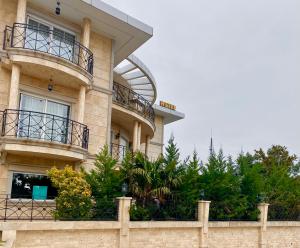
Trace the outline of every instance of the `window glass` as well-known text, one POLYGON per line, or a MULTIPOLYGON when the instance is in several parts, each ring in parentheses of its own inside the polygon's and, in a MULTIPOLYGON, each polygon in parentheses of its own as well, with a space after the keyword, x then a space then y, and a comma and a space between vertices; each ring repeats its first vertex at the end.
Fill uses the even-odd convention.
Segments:
POLYGON ((23 94, 21 94, 20 109, 26 111, 20 111, 18 130, 18 137, 25 137, 55 141, 66 144, 69 136, 68 132, 70 106, 52 101, 45 99, 23 94))
POLYGON ((26 31, 25 48, 37 50, 43 52, 48 52, 50 49, 50 27, 44 24, 43 24, 31 19, 29 19, 29 25, 27 30, 26 31))
POLYGON ((46 100, 22 94, 21 95, 20 108, 21 110, 25 110, 27 111, 22 111, 20 112, 18 130, 18 136, 21 137, 28 137, 32 138, 41 139, 43 134, 43 129, 39 127, 43 126, 44 116, 42 113, 44 112, 46 103, 46 100), (28 111, 35 111, 33 112, 26 112, 28 111))
POLYGON ((29 174, 24 173, 14 172, 13 175, 11 193, 11 198, 20 198, 40 200, 50 199, 54 199, 57 194, 57 190, 51 185, 51 181, 50 180, 46 175, 35 174, 27 173, 29 174))
POLYGON ((52 54, 66 59, 73 62, 77 62, 74 56, 74 51, 75 35, 72 34, 51 25, 44 24, 30 18, 28 21, 29 26, 26 32, 26 37, 25 48, 32 49, 44 52, 47 52, 52 54))
POLYGON ((45 121, 46 125, 45 138, 50 140, 55 141, 62 143, 67 143, 68 135, 68 126, 69 106, 55 102, 51 101, 47 101, 47 113, 56 116, 51 116, 47 115, 45 121))
POLYGON ((53 34, 52 45, 52 49, 51 53, 52 53, 60 57, 62 57, 70 61, 73 61, 74 47, 75 40, 75 36, 66 32, 55 27, 53 27, 53 34))

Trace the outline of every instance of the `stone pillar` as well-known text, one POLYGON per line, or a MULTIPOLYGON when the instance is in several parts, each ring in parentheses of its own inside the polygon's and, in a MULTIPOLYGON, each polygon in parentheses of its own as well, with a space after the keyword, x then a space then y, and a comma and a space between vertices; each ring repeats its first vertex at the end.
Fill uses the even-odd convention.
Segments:
POLYGON ((140 152, 141 148, 141 128, 142 124, 140 123, 139 122, 138 129, 137 144, 137 150, 139 150, 140 152))
POLYGON ((146 138, 145 148, 145 152, 146 156, 149 156, 149 151, 150 141, 151 139, 149 135, 147 135, 146 138))
POLYGON ((130 197, 120 197, 116 199, 118 199, 119 203, 118 221, 120 222, 121 228, 120 226, 120 231, 119 248, 129 248, 129 231, 130 213, 129 215, 130 206, 132 198, 130 197))
POLYGON ((260 203, 258 206, 260 213, 258 218, 261 225, 260 230, 259 247, 260 248, 266 248, 267 246, 266 234, 267 228, 268 210, 268 208, 269 204, 265 203, 260 203))
POLYGON ((16 238, 16 230, 6 230, 2 231, 2 241, 5 241, 6 242, 4 246, 4 248, 7 247, 13 247, 11 248, 15 247, 14 245, 16 238))
POLYGON ((12 64, 11 81, 10 86, 9 99, 8 108, 11 109, 18 109, 19 107, 19 87, 21 71, 21 66, 16 64, 12 64))
POLYGON ((26 23, 26 12, 27 0, 18 0, 17 8, 16 23, 26 23))
MULTIPOLYGON (((90 19, 84 17, 82 25, 81 40, 81 44, 85 47, 89 49, 90 43, 91 24, 91 23, 90 19)), ((86 50, 81 47, 80 46, 78 62, 81 67, 87 70, 89 69, 89 59, 88 57, 89 55, 86 50)))
POLYGON ((82 45, 86 47, 87 48, 89 48, 90 42, 91 25, 91 20, 89 18, 85 18, 83 19, 82 30, 81 41, 82 45))
POLYGON ((210 201, 204 201, 200 200, 202 201, 198 201, 198 221, 201 222, 202 226, 200 228, 200 235, 199 233, 200 238, 200 242, 199 247, 202 248, 207 248, 208 246, 208 229, 209 211, 210 201))
POLYGON ((78 101, 78 112, 77 121, 81 123, 84 123, 84 118, 85 106, 86 90, 85 86, 80 86, 78 101))
POLYGON ((136 152, 138 149, 138 136, 139 126, 139 122, 137 121, 134 122, 133 137, 133 152, 136 152))

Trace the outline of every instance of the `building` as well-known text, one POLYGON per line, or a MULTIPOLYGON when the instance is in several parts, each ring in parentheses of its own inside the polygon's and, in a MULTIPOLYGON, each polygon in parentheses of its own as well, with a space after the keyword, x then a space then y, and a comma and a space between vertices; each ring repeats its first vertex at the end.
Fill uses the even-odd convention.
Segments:
POLYGON ((0 0, 0 28, 3 32, 0 41, 0 139, 0 195, 8 194, 12 198, 32 198, 37 194, 49 198, 53 192, 45 171, 53 166, 61 168, 68 164, 76 168, 82 166, 87 169, 92 167, 96 155, 105 144, 109 145, 113 156, 120 160, 127 149, 144 152, 150 158, 155 158, 162 152, 163 144, 164 125, 184 118, 183 114, 176 111, 174 106, 166 103, 155 105, 157 95, 156 82, 148 68, 132 53, 152 37, 153 31, 149 26, 100 1, 82 0, 66 0, 58 2, 53 0, 0 0))

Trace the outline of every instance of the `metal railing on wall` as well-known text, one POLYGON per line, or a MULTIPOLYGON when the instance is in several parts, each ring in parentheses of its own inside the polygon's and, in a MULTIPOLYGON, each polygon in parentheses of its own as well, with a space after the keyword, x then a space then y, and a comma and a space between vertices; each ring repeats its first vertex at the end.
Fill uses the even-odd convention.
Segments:
POLYGON ((128 109, 136 112, 140 115, 145 118, 152 123, 153 127, 154 126, 155 114, 154 110, 150 102, 148 101, 142 96, 135 92, 131 89, 125 86, 115 82, 113 84, 113 101, 118 104, 128 109))
POLYGON ((59 216, 56 214, 57 208, 55 197, 47 197, 50 199, 27 199, 28 196, 13 197, 13 199, 11 195, 0 195, 0 220, 5 221, 11 221, 16 220, 29 221, 52 220, 62 220, 66 221, 81 220, 99 220, 103 221, 118 220, 118 201, 114 199, 99 199, 96 197, 91 197, 92 206, 89 217, 83 218, 74 218, 59 216))
POLYGON ((270 204, 268 208, 268 220, 271 221, 300 221, 300 204, 296 205, 293 207, 285 205, 285 206, 277 204, 270 204))
POLYGON ((3 48, 18 48, 36 51, 46 53, 66 60, 72 63, 77 65, 85 70, 91 74, 93 74, 93 65, 94 61, 93 54, 90 50, 75 40, 75 36, 66 37, 59 33, 52 30, 31 25, 22 23, 14 23, 12 27, 7 25, 4 32, 4 37, 3 48))
MULTIPOLYGON (((92 196, 91 199, 92 206, 88 217, 75 218, 59 216, 55 213, 58 209, 55 197, 47 197, 47 199, 34 199, 34 197, 28 199, 28 195, 23 197, 22 196, 8 195, 0 195, 0 221, 19 220, 35 221, 42 220, 67 220, 65 221, 82 220, 117 221, 120 215, 119 200, 123 199, 132 203, 129 204, 130 210, 127 214, 129 214, 131 221, 198 221, 202 219, 201 215, 205 214, 201 209, 199 213, 200 206, 205 206, 209 208, 209 201, 195 201, 193 202, 181 199, 175 200, 175 199, 163 201, 156 200, 150 201, 152 202, 142 201, 128 197, 115 199, 108 199, 101 197, 92 196)), ((280 211, 269 205, 269 212, 268 209, 268 204, 262 203, 258 207, 263 211, 259 213, 258 219, 255 222, 270 221, 300 221, 300 214, 298 210, 295 214, 287 218, 280 215, 280 211), (279 216, 271 217, 272 211, 276 211, 279 216), (265 220, 264 215, 269 216, 265 220)), ((254 221, 251 219, 215 219, 212 221, 254 221)), ((208 214, 207 217, 206 215, 207 221, 211 221, 208 214)))
POLYGON ((88 149, 89 134, 89 130, 87 126, 73 120, 55 115, 32 111, 7 109, 1 112, 0 111, 1 136, 21 138, 37 139, 42 140, 61 143, 88 149))

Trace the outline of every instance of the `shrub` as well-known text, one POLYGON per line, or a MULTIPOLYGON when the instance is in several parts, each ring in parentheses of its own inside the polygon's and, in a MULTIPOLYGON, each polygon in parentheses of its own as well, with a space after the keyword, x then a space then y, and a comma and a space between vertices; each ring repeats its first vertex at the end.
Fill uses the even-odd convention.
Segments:
POLYGON ((66 166, 64 169, 60 170, 56 168, 53 168, 48 171, 48 175, 52 183, 58 190, 58 195, 56 198, 56 206, 55 217, 61 219, 69 219, 71 220, 86 219, 90 218, 92 205, 91 196, 91 190, 90 186, 86 181, 83 172, 73 170, 71 166, 66 166))

